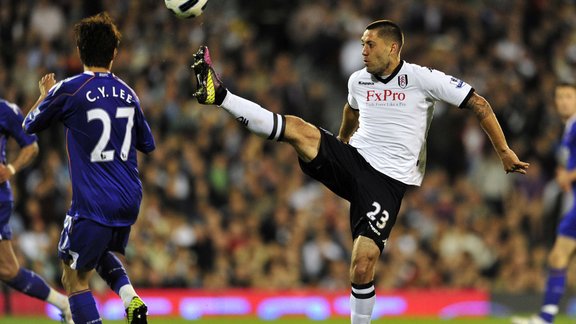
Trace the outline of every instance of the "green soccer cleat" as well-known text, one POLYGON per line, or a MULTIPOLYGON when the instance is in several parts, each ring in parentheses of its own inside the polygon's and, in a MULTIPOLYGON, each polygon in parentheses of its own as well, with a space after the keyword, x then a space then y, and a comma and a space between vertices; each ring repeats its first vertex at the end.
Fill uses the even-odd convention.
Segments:
POLYGON ((131 301, 126 311, 127 322, 130 324, 147 324, 147 307, 143 301, 136 295, 131 301))
POLYGON ((201 46, 197 53, 194 56, 194 63, 192 67, 196 76, 197 82, 197 90, 193 95, 200 104, 213 105, 221 105, 228 91, 227 90, 213 69, 208 47, 206 46, 201 46))

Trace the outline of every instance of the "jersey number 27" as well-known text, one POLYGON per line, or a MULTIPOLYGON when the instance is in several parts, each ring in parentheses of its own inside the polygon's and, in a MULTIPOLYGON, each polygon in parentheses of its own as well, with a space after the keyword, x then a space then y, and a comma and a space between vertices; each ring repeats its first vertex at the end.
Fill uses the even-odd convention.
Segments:
MULTIPOLYGON (((87 119, 89 123, 94 120, 98 120, 103 124, 102 133, 98 141, 91 153, 91 162, 108 162, 114 160, 114 150, 105 150, 105 149, 109 142, 112 128, 112 121, 110 116, 103 108, 95 108, 87 111, 87 119)), ((127 120, 125 133, 121 148, 120 156, 123 161, 127 161, 129 151, 131 146, 132 134, 132 130, 134 123, 134 107, 117 107, 115 118, 126 118, 127 120)))

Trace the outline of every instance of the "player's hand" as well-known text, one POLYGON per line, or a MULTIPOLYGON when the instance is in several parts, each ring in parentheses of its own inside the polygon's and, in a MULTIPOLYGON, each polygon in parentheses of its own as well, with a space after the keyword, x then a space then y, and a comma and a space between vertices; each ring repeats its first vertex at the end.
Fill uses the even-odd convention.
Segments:
POLYGON ((517 156, 512 150, 508 148, 508 149, 500 153, 500 157, 505 171, 508 173, 517 173, 526 174, 527 170, 529 167, 529 163, 524 162, 519 160, 517 156))
POLYGON ((1 184, 9 180, 13 175, 13 174, 10 169, 3 164, 0 164, 0 184, 1 184))
POLYGON ((50 73, 43 76, 38 83, 40 91, 42 97, 45 97, 48 93, 51 88, 56 84, 55 75, 54 73, 50 73))

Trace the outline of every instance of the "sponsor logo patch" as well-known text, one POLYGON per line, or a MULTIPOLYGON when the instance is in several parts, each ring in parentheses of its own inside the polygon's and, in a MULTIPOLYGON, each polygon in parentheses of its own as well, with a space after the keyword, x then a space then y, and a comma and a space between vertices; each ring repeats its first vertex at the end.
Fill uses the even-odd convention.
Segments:
POLYGON ((383 90, 367 90, 366 95, 366 100, 367 102, 374 101, 404 101, 406 98, 406 94, 402 92, 397 92, 387 89, 383 90))
POLYGON ((456 88, 460 88, 463 87, 464 83, 465 82, 454 77, 451 77, 450 83, 456 86, 456 88))

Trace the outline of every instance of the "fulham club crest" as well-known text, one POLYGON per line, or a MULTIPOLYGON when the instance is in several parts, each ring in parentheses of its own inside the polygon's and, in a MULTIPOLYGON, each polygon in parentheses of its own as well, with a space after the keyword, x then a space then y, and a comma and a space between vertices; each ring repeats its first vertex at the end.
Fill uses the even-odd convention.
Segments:
POLYGON ((406 88, 406 87, 408 83, 407 75, 405 74, 403 74, 398 76, 398 84, 402 89, 406 88))

